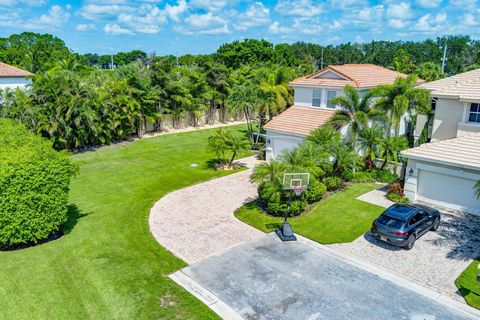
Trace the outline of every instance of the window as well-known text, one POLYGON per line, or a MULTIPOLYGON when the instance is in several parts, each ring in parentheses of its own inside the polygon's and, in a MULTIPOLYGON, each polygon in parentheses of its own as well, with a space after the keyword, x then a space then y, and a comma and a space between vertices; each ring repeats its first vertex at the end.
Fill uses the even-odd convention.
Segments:
POLYGON ((420 211, 411 218, 409 225, 413 225, 421 221, 427 217, 429 215, 426 212, 422 211, 420 211))
POLYGON ((331 102, 332 99, 336 97, 336 91, 327 91, 327 108, 335 109, 335 105, 332 103, 331 102))
POLYGON ((403 227, 404 222, 403 222, 399 220, 388 216, 382 215, 377 219, 377 222, 381 224, 389 227, 398 229, 402 227, 403 227))
POLYGON ((321 90, 313 90, 313 93, 312 106, 316 107, 320 107, 321 105, 321 90))
POLYGON ((467 121, 471 122, 480 123, 480 104, 478 103, 471 103, 470 107, 469 120, 467 121))

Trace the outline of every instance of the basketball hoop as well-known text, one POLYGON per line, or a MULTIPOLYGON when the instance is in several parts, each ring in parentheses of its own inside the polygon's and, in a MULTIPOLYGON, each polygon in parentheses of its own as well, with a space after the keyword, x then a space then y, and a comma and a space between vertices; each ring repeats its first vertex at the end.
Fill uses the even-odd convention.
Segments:
POLYGON ((292 189, 297 197, 301 195, 301 194, 304 190, 304 187, 302 186, 293 186, 292 189))

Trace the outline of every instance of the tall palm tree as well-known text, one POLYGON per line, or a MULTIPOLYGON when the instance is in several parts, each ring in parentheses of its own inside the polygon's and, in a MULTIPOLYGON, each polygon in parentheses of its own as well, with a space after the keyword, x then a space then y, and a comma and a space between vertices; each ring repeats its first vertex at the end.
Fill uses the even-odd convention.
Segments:
POLYGON ((360 98, 358 91, 353 87, 348 85, 343 88, 344 96, 338 96, 332 99, 333 104, 340 106, 340 109, 336 111, 334 115, 329 119, 329 123, 333 125, 334 127, 339 128, 349 124, 348 133, 354 149, 356 146, 356 141, 359 130, 367 126, 368 126, 369 120, 376 121, 381 121, 385 119, 385 113, 377 109, 372 108, 372 93, 370 90, 360 98))
POLYGON ((404 78, 399 77, 391 84, 381 85, 374 89, 372 93, 377 99, 374 106, 387 113, 388 117, 388 128, 387 135, 390 136, 392 127, 394 128, 396 137, 399 134, 400 122, 407 112, 411 114, 422 113, 427 113, 429 109, 430 96, 427 90, 416 86, 416 84, 418 77, 413 74, 404 78))
POLYGON ((380 156, 384 158, 384 163, 382 164, 381 169, 384 169, 386 165, 392 161, 395 163, 395 167, 397 166, 400 152, 408 148, 408 139, 404 136, 399 136, 395 137, 385 137, 380 143, 380 156))
POLYGON ((376 157, 379 152, 379 148, 381 143, 383 139, 384 134, 383 129, 376 125, 372 125, 374 126, 362 128, 359 132, 358 137, 358 141, 361 149, 364 153, 365 159, 372 160, 376 157))
POLYGON ((255 107, 260 103, 260 99, 257 91, 254 86, 250 83, 246 83, 244 84, 235 86, 232 91, 232 94, 227 98, 226 105, 229 110, 234 111, 242 111, 246 120, 247 124, 248 134, 250 140, 253 144, 253 126, 252 122, 255 111, 255 107))

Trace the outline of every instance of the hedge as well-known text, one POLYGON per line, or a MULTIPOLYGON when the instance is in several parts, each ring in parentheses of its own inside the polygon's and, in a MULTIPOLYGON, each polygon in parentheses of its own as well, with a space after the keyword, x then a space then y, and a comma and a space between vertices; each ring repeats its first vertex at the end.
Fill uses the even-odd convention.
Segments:
POLYGON ((11 120, 0 118, 0 248, 9 248, 32 243, 37 243, 58 231, 67 219, 69 183, 72 177, 78 170, 77 165, 73 163, 67 153, 54 151, 50 142, 29 132, 25 127, 11 120))

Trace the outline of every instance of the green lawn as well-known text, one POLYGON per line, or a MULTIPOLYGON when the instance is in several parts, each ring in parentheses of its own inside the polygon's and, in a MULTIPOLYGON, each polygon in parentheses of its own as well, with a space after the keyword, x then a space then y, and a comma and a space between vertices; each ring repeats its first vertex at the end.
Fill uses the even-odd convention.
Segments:
MULTIPOLYGON (((369 229, 373 220, 384 210, 384 208, 355 199, 360 195, 365 193, 378 187, 378 185, 370 183, 365 184, 353 184, 321 201, 314 206, 312 210, 297 217, 289 220, 295 232, 315 241, 325 244, 350 242, 359 237, 369 229)), ((267 215, 260 210, 254 201, 242 207, 235 212, 235 216, 242 221, 256 228, 265 232, 273 231, 278 224, 282 222, 283 218, 277 218, 267 215)))
MULTIPOLYGON (((202 303, 167 278, 168 274, 185 266, 184 262, 176 258, 160 246, 149 233, 148 215, 153 203, 170 191, 226 174, 208 168, 207 162, 211 157, 206 151, 207 139, 212 130, 203 130, 196 132, 162 136, 108 147, 73 156, 81 165, 81 172, 72 184, 70 217, 67 228, 68 233, 61 238, 32 248, 11 252, 0 252, 0 319, 217 319, 216 315, 202 303), (194 162, 199 167, 191 167, 194 162)), ((243 131, 243 126, 235 126, 228 130, 243 131)))
POLYGON ((473 261, 455 281, 457 287, 469 305, 478 309, 480 309, 480 285, 477 279, 477 275, 480 271, 477 266, 480 264, 480 257, 473 261))

